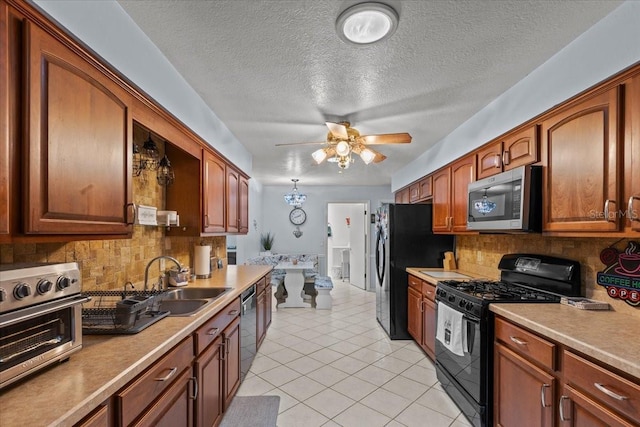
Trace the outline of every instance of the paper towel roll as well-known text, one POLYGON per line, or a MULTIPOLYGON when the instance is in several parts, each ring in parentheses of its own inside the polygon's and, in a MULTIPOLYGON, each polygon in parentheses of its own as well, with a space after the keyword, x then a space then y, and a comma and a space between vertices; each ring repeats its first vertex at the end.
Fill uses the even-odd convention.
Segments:
POLYGON ((197 278, 205 278, 209 277, 210 273, 210 260, 211 246, 201 246, 197 245, 199 246, 195 246, 195 260, 194 265, 195 273, 197 278))

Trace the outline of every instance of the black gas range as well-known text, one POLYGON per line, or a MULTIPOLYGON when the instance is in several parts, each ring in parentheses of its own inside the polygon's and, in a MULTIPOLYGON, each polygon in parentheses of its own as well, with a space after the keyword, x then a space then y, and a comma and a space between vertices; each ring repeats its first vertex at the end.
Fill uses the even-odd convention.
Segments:
POLYGON ((578 262, 560 258, 530 254, 509 254, 503 256, 498 267, 501 272, 500 280, 471 280, 467 281, 445 280, 438 282, 436 292, 438 307, 437 324, 440 332, 448 325, 458 325, 459 332, 448 330, 446 334, 436 336, 436 367, 438 379, 445 390, 452 398, 474 426, 492 426, 493 384, 493 358, 494 322, 488 305, 492 303, 559 303, 562 296, 579 296, 581 291, 580 266, 578 262), (448 337, 457 337, 458 341, 454 347, 448 337))

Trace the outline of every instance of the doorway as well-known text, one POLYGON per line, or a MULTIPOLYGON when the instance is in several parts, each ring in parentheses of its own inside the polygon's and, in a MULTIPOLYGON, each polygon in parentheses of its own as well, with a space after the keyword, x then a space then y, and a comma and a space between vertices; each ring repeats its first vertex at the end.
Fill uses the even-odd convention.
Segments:
POLYGON ((368 286, 369 232, 368 214, 369 210, 369 202, 329 202, 327 206, 327 273, 335 281, 348 282, 361 289, 367 290, 368 286))

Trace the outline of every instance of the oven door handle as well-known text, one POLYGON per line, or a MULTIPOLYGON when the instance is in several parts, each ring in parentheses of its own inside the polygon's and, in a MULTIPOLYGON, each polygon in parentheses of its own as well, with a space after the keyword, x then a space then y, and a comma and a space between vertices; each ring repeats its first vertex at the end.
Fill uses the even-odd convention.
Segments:
POLYGON ((466 327, 466 331, 467 341, 466 339, 467 347, 467 353, 471 355, 473 350, 473 346, 475 339, 475 326, 479 324, 479 320, 470 318, 466 316, 462 317, 465 321, 466 327))
POLYGON ((55 301, 24 309, 17 312, 8 313, 0 317, 0 327, 3 327, 27 320, 34 317, 51 313, 60 310, 75 306, 82 303, 90 301, 91 297, 82 296, 78 296, 70 299, 66 299, 62 301, 55 301))

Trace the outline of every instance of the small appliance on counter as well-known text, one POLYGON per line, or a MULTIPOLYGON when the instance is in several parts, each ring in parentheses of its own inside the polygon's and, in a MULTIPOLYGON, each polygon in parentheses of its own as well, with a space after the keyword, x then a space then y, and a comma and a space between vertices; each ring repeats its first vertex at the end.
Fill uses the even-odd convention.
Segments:
POLYGON ((0 264, 0 389, 20 379, 54 363, 66 360, 82 347, 81 305, 89 299, 81 295, 81 275, 77 263, 51 264, 0 264))
POLYGON ((173 268, 167 271, 168 286, 179 287, 186 286, 190 278, 190 267, 184 267, 179 270, 177 268, 173 268))

